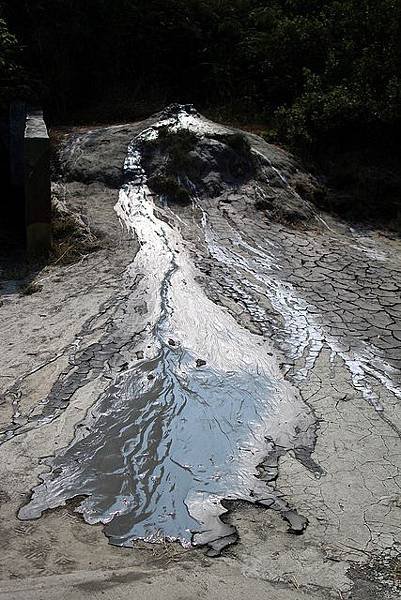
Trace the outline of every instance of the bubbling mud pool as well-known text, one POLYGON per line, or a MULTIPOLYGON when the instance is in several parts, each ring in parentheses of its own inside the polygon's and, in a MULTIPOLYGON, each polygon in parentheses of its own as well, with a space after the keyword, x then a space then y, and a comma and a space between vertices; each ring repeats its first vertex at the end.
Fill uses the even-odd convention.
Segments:
POLYGON ((126 183, 121 190, 116 210, 124 226, 138 238, 140 249, 126 276, 140 280, 134 294, 146 299, 141 353, 113 381, 90 410, 69 446, 47 461, 49 471, 41 476, 42 483, 34 489, 30 502, 20 510, 19 519, 37 519, 44 511, 61 506, 78 496, 81 501, 76 511, 90 524, 103 523, 111 544, 130 547, 138 539, 150 542, 178 541, 184 546, 208 545, 211 555, 237 540, 236 529, 220 518, 227 510, 226 501, 241 500, 276 509, 287 519, 293 532, 302 532, 308 522, 288 506, 274 486, 280 456, 291 450, 310 467, 315 437, 315 419, 294 388, 284 380, 272 349, 266 341, 239 325, 226 310, 209 299, 196 279, 198 274, 179 228, 179 219, 154 203, 141 162, 141 141, 157 137, 160 126, 189 127, 201 135, 213 126, 184 110, 175 118, 168 118, 140 134, 132 142, 125 165, 126 183))

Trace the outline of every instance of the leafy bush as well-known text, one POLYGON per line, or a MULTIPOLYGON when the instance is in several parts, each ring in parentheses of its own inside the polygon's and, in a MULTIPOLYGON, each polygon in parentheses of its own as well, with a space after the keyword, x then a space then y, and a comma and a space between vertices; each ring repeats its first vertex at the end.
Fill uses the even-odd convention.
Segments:
POLYGON ((182 204, 188 204, 191 198, 189 193, 183 186, 179 184, 176 178, 171 176, 158 175, 154 175, 148 179, 149 188, 157 194, 165 197, 169 200, 182 204))

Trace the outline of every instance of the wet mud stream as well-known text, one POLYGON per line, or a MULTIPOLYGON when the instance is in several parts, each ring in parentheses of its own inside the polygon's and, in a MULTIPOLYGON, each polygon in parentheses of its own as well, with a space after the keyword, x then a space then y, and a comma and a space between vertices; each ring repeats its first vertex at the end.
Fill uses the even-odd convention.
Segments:
MULTIPOLYGON (((280 457, 290 452, 319 478, 321 471, 312 459, 317 427, 316 418, 297 390, 297 383, 309 377, 323 348, 330 350, 332 367, 341 359, 357 392, 378 412, 384 411, 377 393, 378 384, 400 399, 394 367, 382 357, 376 346, 333 333, 304 294, 298 293, 288 274, 281 273, 280 252, 288 239, 267 239, 262 229, 233 221, 211 202, 205 202, 193 187, 192 205, 184 210, 168 206, 150 190, 141 152, 144 141, 158 138, 162 127, 192 129, 198 136, 220 133, 219 127, 184 109, 141 132, 130 144, 125 165, 125 184, 120 191, 116 212, 124 228, 139 241, 140 249, 121 281, 121 292, 104 305, 99 315, 88 320, 69 355, 69 364, 53 386, 50 395, 27 416, 20 416, 18 400, 13 426, 4 432, 1 442, 56 420, 78 391, 100 377, 105 389, 76 428, 72 442, 43 463, 47 468, 27 505, 20 509, 19 519, 37 519, 47 510, 63 506, 75 499, 77 510, 89 524, 102 523, 111 544, 129 547, 139 540, 155 543, 178 541, 185 547, 205 545, 212 556, 237 540, 238 534, 225 516, 232 501, 244 501, 276 510, 287 520, 292 533, 302 533, 308 521, 286 502, 275 485, 280 457), (227 297, 259 330, 252 332, 223 305, 227 297), (288 377, 280 366, 283 359, 296 366, 288 377), (213 273, 208 286, 204 285, 203 268, 213 273)), ((285 189, 286 179, 271 165, 271 174, 285 189)))
MULTIPOLYGON (((130 547, 138 538, 149 542, 178 541, 184 546, 207 545, 212 555, 237 540, 237 530, 220 517, 227 511, 227 501, 242 500, 275 509, 289 522, 291 532, 301 533, 308 521, 287 505, 274 486, 280 456, 291 450, 309 467, 315 438, 315 418, 297 392, 283 377, 272 349, 266 340, 240 326, 227 310, 211 301, 197 281, 198 273, 180 231, 180 220, 173 217, 171 211, 155 205, 141 164, 140 143, 142 137, 158 135, 155 127, 142 133, 131 145, 125 167, 127 182, 121 190, 116 210, 122 222, 139 240, 140 250, 125 277, 136 281, 135 300, 142 299, 141 311, 130 310, 130 297, 124 301, 124 317, 119 326, 127 337, 137 335, 140 320, 143 327, 130 350, 132 356, 78 426, 73 441, 53 458, 45 461, 50 471, 41 476, 42 484, 35 488, 30 502, 20 510, 19 519, 36 519, 45 511, 60 506, 77 497, 82 499, 77 510, 89 524, 102 523, 111 544, 130 547)), ((225 250, 214 237, 205 212, 199 224, 211 253, 219 260, 228 261, 225 250)), ((266 257, 255 247, 254 254, 262 260, 266 257)), ((185 114, 185 122, 171 125, 188 127, 188 118, 185 114)))

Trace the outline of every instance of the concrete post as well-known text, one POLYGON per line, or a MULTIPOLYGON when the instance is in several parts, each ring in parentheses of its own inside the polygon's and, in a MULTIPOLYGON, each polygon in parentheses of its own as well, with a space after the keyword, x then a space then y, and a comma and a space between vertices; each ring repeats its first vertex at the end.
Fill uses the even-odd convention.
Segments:
POLYGON ((42 112, 28 112, 26 123, 24 141, 24 174, 25 196, 25 214, 27 249, 28 255, 36 255, 46 253, 51 247, 51 200, 50 177, 50 143, 46 125, 44 121, 42 112))

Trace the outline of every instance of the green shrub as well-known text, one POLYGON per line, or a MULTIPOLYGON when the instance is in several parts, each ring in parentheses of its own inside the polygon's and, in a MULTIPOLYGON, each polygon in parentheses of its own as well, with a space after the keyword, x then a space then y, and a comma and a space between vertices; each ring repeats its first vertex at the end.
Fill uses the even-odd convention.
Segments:
POLYGON ((179 184, 176 178, 171 176, 158 175, 154 175, 148 179, 149 188, 157 194, 163 196, 172 201, 182 204, 186 204, 190 202, 191 198, 190 194, 183 186, 179 184))

